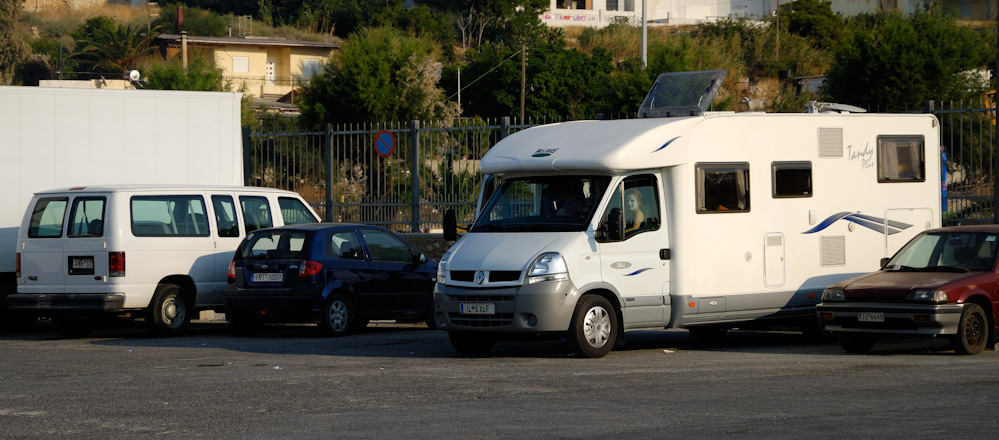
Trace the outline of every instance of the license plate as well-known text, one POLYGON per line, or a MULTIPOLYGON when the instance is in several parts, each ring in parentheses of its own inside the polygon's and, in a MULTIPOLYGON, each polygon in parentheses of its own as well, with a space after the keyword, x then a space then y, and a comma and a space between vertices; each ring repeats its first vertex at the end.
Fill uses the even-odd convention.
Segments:
POLYGON ((863 322, 884 322, 884 313, 878 312, 859 312, 858 315, 858 321, 863 322))
POLYGON ((283 273, 254 273, 252 276, 252 282, 279 282, 283 281, 283 273))
POLYGON ((94 262, 93 258, 73 258, 71 263, 73 269, 94 269, 94 262))
POLYGON ((460 314, 486 315, 490 315, 495 314, 495 305, 492 303, 460 303, 460 314))

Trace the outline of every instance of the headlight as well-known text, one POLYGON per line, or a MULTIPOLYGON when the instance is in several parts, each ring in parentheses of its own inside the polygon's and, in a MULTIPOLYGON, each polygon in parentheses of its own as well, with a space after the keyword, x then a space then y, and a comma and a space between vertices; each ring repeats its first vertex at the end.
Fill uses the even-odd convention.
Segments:
POLYGON ((440 260, 438 264, 437 273, 437 283, 442 284, 446 284, 445 270, 445 266, 451 254, 450 250, 444 254, 440 260))
POLYGON ((532 284, 542 282, 569 280, 567 266, 564 259, 559 253, 553 252, 548 252, 540 255, 533 263, 525 279, 526 284, 532 284))
POLYGON ((915 289, 907 296, 907 301, 914 302, 937 304, 944 304, 948 303, 948 298, 945 292, 940 290, 924 289, 915 289))
POLYGON ((821 299, 824 302, 841 302, 845 301, 845 297, 843 289, 834 289, 828 288, 823 291, 821 299))

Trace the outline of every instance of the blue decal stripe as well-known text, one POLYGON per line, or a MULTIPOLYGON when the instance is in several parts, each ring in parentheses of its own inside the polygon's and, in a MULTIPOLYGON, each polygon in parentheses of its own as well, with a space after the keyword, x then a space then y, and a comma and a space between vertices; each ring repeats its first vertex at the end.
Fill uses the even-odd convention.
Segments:
POLYGON ((645 268, 641 269, 629 274, 624 275, 626 276, 633 276, 644 272, 650 270, 652 270, 652 268, 645 268))
POLYGON ((912 226, 906 223, 897 221, 891 221, 881 218, 868 215, 840 212, 829 217, 824 220, 818 225, 808 231, 802 232, 805 234, 811 234, 825 229, 835 222, 842 219, 862 226, 878 232, 885 233, 889 235, 895 234, 912 226))
POLYGON ((890 220, 886 220, 881 218, 862 214, 853 214, 853 216, 858 217, 877 222, 884 224, 885 222, 889 226, 903 230, 908 228, 912 226, 912 225, 903 222, 890 220))
POLYGON ((681 136, 678 136, 671 139, 657 149, 653 151, 653 153, 657 152, 665 148, 671 144, 673 142, 681 136))
POLYGON ((809 234, 821 231, 829 226, 833 223, 850 214, 849 212, 840 212, 829 217, 824 220, 817 225, 813 228, 809 230, 804 232, 804 234, 809 234))

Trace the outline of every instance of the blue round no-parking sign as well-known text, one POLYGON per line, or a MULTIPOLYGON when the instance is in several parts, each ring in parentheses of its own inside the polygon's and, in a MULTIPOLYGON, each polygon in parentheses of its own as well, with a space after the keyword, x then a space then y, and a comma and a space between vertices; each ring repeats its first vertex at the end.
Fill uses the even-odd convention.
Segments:
POLYGON ((395 141, 394 136, 389 130, 381 130, 375 135, 374 142, 374 148, 378 155, 384 158, 390 156, 394 150, 395 146, 395 141))

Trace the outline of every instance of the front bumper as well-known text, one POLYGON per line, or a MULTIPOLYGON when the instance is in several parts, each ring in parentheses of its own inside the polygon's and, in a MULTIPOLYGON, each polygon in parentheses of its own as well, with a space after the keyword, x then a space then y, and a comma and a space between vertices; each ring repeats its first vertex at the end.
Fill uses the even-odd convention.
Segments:
POLYGON ((964 304, 945 304, 941 305, 898 303, 868 303, 847 302, 843 303, 821 303, 816 306, 816 312, 819 319, 828 331, 922 335, 949 335, 957 333, 964 304), (863 312, 883 313, 883 322, 860 321, 859 317, 863 312))
POLYGON ((440 329, 451 331, 472 331, 522 333, 561 332, 567 331, 580 293, 570 281, 553 282, 494 288, 473 288, 436 284, 434 291, 434 316, 440 329), (496 312, 490 315, 464 314, 460 313, 461 303, 493 304, 496 312))
POLYGON ((12 294, 7 297, 8 308, 12 310, 35 311, 70 311, 93 312, 121 312, 124 308, 125 298, 124 294, 12 294))

